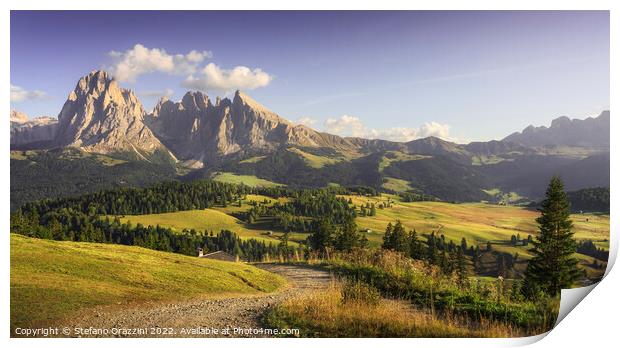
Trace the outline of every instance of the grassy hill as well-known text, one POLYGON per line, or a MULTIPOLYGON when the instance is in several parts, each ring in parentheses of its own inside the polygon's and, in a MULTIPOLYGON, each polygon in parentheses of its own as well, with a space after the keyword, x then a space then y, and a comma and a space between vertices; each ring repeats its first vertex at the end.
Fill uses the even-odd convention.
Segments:
MULTIPOLYGON (((224 172, 222 173, 218 173, 211 178, 216 181, 233 184, 243 184, 247 186, 254 187, 269 187, 284 186, 284 185, 263 179, 257 177, 252 175, 240 175, 228 172, 224 172)), ((247 162, 250 163, 255 163, 253 162, 247 162)))
MULTIPOLYGON (((277 200, 266 196, 250 194, 246 196, 241 205, 234 204, 230 204, 225 207, 217 206, 207 209, 182 211, 167 213, 139 215, 128 215, 118 216, 122 223, 130 222, 135 225, 140 224, 147 226, 157 226, 166 227, 180 232, 184 229, 194 229, 200 232, 204 231, 217 233, 224 229, 234 232, 243 239, 255 239, 276 244, 280 242, 280 238, 285 232, 267 226, 260 220, 255 223, 250 225, 238 219, 235 215, 248 211, 252 206, 248 203, 252 201, 262 203, 266 202, 269 206, 277 201, 283 203, 290 199, 282 197, 277 200)), ((290 240, 293 245, 306 239, 307 235, 300 233, 290 233, 290 240)))
POLYGON ((303 158, 306 163, 309 167, 315 168, 320 168, 333 164, 340 162, 341 160, 334 158, 323 156, 321 156, 307 152, 297 148, 289 148, 287 150, 298 155, 303 158))
POLYGON ((283 232, 275 231, 269 236, 266 229, 258 229, 250 227, 242 221, 230 215, 215 209, 205 209, 203 210, 193 210, 168 213, 141 215, 133 215, 119 216, 122 223, 129 222, 135 225, 139 223, 145 226, 159 226, 171 228, 178 231, 185 229, 194 229, 201 232, 206 231, 217 233, 224 229, 234 232, 242 238, 253 238, 267 242, 278 243, 278 238, 283 232))
POLYGON ((99 305, 124 305, 149 301, 180 301, 192 298, 218 297, 227 294, 254 294, 264 292, 273 292, 285 284, 284 278, 243 263, 234 263, 198 258, 128 246, 88 243, 62 242, 37 239, 11 234, 11 276, 10 280, 11 322, 12 327, 32 327, 61 320, 83 309, 99 305))
MULTIPOLYGON (((388 223, 399 219, 407 229, 415 229, 420 233, 429 233, 433 231, 440 234, 445 234, 446 238, 458 244, 463 236, 469 244, 489 241, 493 243, 502 244, 509 242, 512 235, 520 234, 521 238, 526 238, 528 234, 536 235, 537 229, 535 219, 540 214, 536 211, 516 206, 508 206, 478 203, 468 203, 456 204, 441 202, 401 202, 394 195, 383 195, 379 197, 352 196, 342 196, 350 200, 357 206, 369 202, 377 205, 390 199, 392 207, 384 209, 377 209, 376 216, 359 217, 355 220, 360 228, 372 230, 367 235, 372 245, 379 245, 382 241, 383 234, 388 223)), ((593 214, 574 214, 571 216, 574 226, 575 238, 579 240, 586 239, 603 242, 609 239, 609 215, 593 214)), ((525 247, 521 253, 526 252, 525 247)))

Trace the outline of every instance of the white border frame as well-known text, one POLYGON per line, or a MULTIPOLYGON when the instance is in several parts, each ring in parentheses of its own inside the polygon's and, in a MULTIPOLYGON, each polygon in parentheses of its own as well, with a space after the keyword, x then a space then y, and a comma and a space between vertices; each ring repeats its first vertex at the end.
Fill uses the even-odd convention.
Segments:
MULTIPOLYGON (((281 2, 274 0, 263 0, 259 1, 241 0, 212 3, 181 0, 172 1, 152 0, 132 1, 108 0, 104 2, 65 0, 46 1, 42 0, 4 0, 0 6, 3 10, 0 15, 1 36, 4 54, 0 55, 1 65, 0 76, 3 82, 4 98, 0 99, 6 114, 10 109, 9 96, 10 72, 10 10, 220 10, 275 10, 279 9, 302 10, 314 9, 335 10, 351 9, 439 10, 610 10, 611 28, 611 50, 610 109, 618 101, 618 70, 615 62, 619 61, 618 48, 620 41, 618 21, 619 1, 607 0, 566 0, 562 1, 542 0, 503 1, 483 0, 444 0, 409 2, 389 0, 366 2, 356 1, 336 3, 332 0, 308 0, 281 2)), ((613 260, 608 267, 606 278, 555 328, 546 335, 514 339, 325 339, 320 342, 325 345, 346 344, 368 346, 383 345, 409 347, 415 346, 432 347, 460 346, 471 347, 481 347, 530 344, 548 336, 537 345, 551 347, 561 345, 591 345, 616 341, 617 320, 616 315, 620 307, 618 299, 620 278, 617 271, 613 271, 613 260)), ((6 183, 10 181, 9 156, 9 122, 0 122, 1 131, 6 135, 0 138, 4 150, 0 155, 3 162, 1 196, 6 198, 0 202, 3 212, 1 219, 4 233, 1 245, 3 250, 0 269, 4 281, 1 289, 2 299, 1 327, 7 328, 0 332, 6 343, 19 347, 42 345, 49 347, 71 347, 86 344, 95 347, 105 347, 111 345, 130 345, 147 344, 154 348, 171 345, 216 345, 220 347, 232 347, 245 346, 273 348, 274 344, 295 345, 299 347, 314 347, 318 343, 312 339, 205 339, 117 339, 85 339, 89 342, 73 339, 9 339, 9 255, 9 204, 10 188, 6 183)), ((618 242, 618 221, 612 213, 611 220, 610 261, 616 258, 618 242)), ((615 188, 618 183, 618 160, 611 156, 611 186, 615 188)), ((611 197, 611 212, 619 212, 620 200, 611 197)), ((620 123, 611 118, 611 134, 618 134, 620 123)), ((611 137, 611 149, 616 152, 620 144, 617 138, 611 137)))

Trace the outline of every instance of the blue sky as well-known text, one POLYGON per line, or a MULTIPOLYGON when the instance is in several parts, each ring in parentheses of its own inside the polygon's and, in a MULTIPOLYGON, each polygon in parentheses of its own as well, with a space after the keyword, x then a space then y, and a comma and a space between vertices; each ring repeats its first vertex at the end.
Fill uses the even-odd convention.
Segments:
POLYGON ((105 68, 114 74, 122 86, 135 90, 148 111, 164 93, 176 101, 189 89, 204 89, 214 100, 216 95, 230 95, 237 87, 287 119, 339 134, 405 140, 432 134, 458 141, 499 139, 530 124, 547 126, 552 119, 562 115, 579 118, 596 115, 609 107, 609 14, 605 11, 539 12, 515 11, 307 12, 208 12, 48 11, 11 11, 11 107, 33 116, 46 115, 56 116, 79 78, 94 69, 105 68))

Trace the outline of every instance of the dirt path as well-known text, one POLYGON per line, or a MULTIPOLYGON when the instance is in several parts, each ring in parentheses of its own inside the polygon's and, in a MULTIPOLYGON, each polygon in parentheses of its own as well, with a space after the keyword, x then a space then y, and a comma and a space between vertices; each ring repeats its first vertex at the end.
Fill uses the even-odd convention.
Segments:
POLYGON ((69 322, 67 326, 71 328, 72 336, 76 336, 73 328, 108 328, 107 332, 101 331, 85 334, 81 337, 272 337, 271 334, 258 331, 250 332, 246 329, 261 329, 261 317, 269 307, 309 290, 320 289, 329 285, 330 277, 327 272, 308 268, 287 265, 267 264, 258 266, 268 271, 280 274, 289 279, 290 287, 277 293, 209 300, 199 300, 177 303, 141 306, 113 311, 93 311, 85 314, 78 320, 69 322), (133 329, 129 333, 124 329, 133 329))

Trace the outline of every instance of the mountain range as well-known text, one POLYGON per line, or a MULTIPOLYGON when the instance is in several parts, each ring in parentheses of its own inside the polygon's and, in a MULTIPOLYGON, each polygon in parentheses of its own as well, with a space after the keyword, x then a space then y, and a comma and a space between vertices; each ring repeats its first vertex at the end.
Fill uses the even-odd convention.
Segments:
MULTIPOLYGON (((25 115, 16 111, 11 111, 12 178, 22 170, 29 170, 28 181, 39 181, 36 168, 50 176, 50 156, 59 161, 100 158, 102 167, 108 166, 149 166, 164 167, 167 174, 174 167, 174 177, 187 180, 223 174, 251 176, 295 187, 311 187, 331 185, 364 185, 388 191, 424 193, 441 199, 458 201, 499 200, 509 197, 540 197, 550 175, 558 173, 564 177, 568 188, 577 189, 593 186, 609 186, 609 111, 603 111, 599 117, 582 120, 571 120, 565 117, 556 118, 548 128, 530 126, 501 140, 457 144, 434 137, 419 139, 404 143, 384 140, 343 137, 318 131, 302 125, 295 125, 238 90, 232 98, 217 98, 213 100, 201 92, 189 91, 176 103, 163 97, 151 112, 146 111, 133 91, 119 87, 116 81, 105 71, 94 71, 80 79, 69 95, 56 119, 47 117, 31 120, 25 115), (81 154, 68 156, 68 152, 81 154)), ((119 169, 112 183, 120 185, 137 176, 135 171, 119 169)), ((82 189, 87 191, 91 189, 86 183, 82 189)), ((20 185, 35 184, 22 181, 20 185)))

